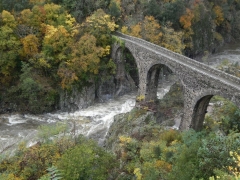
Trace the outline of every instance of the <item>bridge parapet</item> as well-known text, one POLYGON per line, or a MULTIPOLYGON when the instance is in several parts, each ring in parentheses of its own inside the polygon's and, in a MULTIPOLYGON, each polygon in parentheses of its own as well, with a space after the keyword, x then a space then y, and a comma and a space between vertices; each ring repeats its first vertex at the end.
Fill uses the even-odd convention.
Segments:
MULTIPOLYGON (((140 46, 143 45, 159 52, 162 53, 163 56, 168 56, 171 58, 181 62, 192 67, 200 70, 204 72, 209 73, 215 76, 220 79, 220 78, 223 79, 223 78, 234 84, 236 84, 240 85, 240 78, 237 77, 224 72, 217 69, 211 67, 207 65, 194 60, 190 58, 186 57, 182 55, 171 51, 167 49, 154 44, 147 41, 139 38, 126 35, 119 32, 118 31, 115 35, 121 38, 125 39, 139 43, 140 46)), ((240 87, 240 86, 238 87, 239 89, 240 87)))

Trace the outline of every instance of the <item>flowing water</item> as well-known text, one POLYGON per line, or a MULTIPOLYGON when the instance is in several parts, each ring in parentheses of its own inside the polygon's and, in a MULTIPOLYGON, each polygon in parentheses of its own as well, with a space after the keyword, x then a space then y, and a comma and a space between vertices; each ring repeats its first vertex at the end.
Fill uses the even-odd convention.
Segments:
MULTIPOLYGON (((77 134, 83 134, 83 135, 97 140, 100 145, 102 144, 109 128, 114 119, 115 115, 128 112, 135 106, 136 92, 132 92, 123 96, 108 100, 107 102, 97 103, 85 109, 80 110, 70 113, 64 112, 48 113, 40 115, 22 114, 4 114, 0 115, 0 154, 4 152, 10 152, 15 149, 18 144, 23 141, 27 142, 28 147, 38 142, 38 137, 37 135, 39 126, 48 124, 53 126, 60 122, 67 122, 70 126, 74 127, 74 133, 77 134)), ((159 87, 158 94, 158 98, 162 98, 170 89, 170 85, 163 88, 159 87)))
POLYGON ((210 56, 209 57, 206 63, 214 67, 216 67, 220 64, 225 60, 228 60, 229 62, 236 63, 240 63, 240 43, 235 43, 233 44, 228 44, 221 48, 218 53, 214 54, 210 56))
MULTIPOLYGON (((37 137, 38 127, 41 125, 54 125, 58 122, 66 121, 73 126, 74 121, 74 125, 75 133, 79 134, 96 139, 100 145, 104 140, 104 138, 110 126, 113 121, 115 115, 128 112, 134 107, 135 101, 136 93, 131 93, 126 95, 113 99, 103 103, 97 103, 85 109, 70 113, 63 112, 49 113, 40 115, 22 114, 4 114, 0 115, 0 154, 9 150, 15 149, 17 144, 22 141, 26 141, 28 147, 34 144, 38 141, 37 137)), ((224 60, 227 59, 232 62, 240 62, 240 44, 235 44, 233 45, 227 45, 218 53, 210 56, 207 63, 215 67, 224 60)), ((166 85, 168 86, 163 87, 159 87, 158 92, 158 98, 162 98, 164 94, 168 92, 171 84, 166 85)))
POLYGON ((8 149, 22 141, 26 141, 28 146, 32 145, 38 141, 37 137, 38 127, 45 124, 54 125, 58 122, 62 122, 65 121, 69 123, 74 122, 75 127, 75 133, 80 134, 97 139, 101 143, 106 134, 108 129, 112 122, 115 115, 121 113, 125 113, 129 111, 134 107, 135 103, 135 93, 131 93, 118 98, 109 100, 109 101, 102 103, 97 103, 85 109, 70 113, 64 112, 49 113, 40 115, 22 114, 4 114, 0 116, 0 152, 4 151, 8 149))

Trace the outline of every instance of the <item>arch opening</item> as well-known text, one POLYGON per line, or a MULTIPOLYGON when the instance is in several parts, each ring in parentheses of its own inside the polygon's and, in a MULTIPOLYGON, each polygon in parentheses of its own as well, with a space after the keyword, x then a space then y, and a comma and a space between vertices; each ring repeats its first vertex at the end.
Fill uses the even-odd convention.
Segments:
POLYGON ((229 132, 234 131, 240 132, 240 109, 237 107, 238 106, 229 100, 221 96, 215 95, 207 95, 198 100, 198 101, 195 106, 193 116, 191 127, 197 131, 204 129, 212 131, 217 131, 227 135, 229 132))
POLYGON ((193 120, 191 125, 191 129, 192 128, 197 131, 201 130, 203 127, 203 123, 205 116, 205 115, 207 112, 207 108, 211 99, 214 96, 212 95, 208 95, 204 97, 203 97, 199 100, 198 101, 195 106, 193 112, 193 120))
POLYGON ((144 106, 148 106, 148 108, 156 113, 156 119, 158 123, 171 128, 175 129, 179 129, 183 113, 184 100, 183 93, 183 87, 181 82, 173 71, 164 64, 156 64, 149 69, 147 76, 146 96, 144 106))
POLYGON ((116 86, 116 91, 115 95, 117 96, 122 95, 128 92, 130 92, 136 90, 139 84, 139 78, 137 65, 135 59, 130 51, 126 48, 122 49, 120 46, 116 52, 115 58, 114 60, 117 66, 116 73, 114 78, 115 88, 116 86))
POLYGON ((136 87, 139 85, 139 74, 137 65, 135 59, 131 53, 127 48, 125 48, 123 53, 125 61, 125 71, 127 72, 127 76, 128 75, 132 78, 134 82, 136 87))
POLYGON ((170 68, 162 64, 156 64, 150 68, 147 74, 146 90, 145 99, 147 101, 154 101, 158 99, 161 99, 169 90, 172 84, 174 84, 176 80, 175 76, 170 68))

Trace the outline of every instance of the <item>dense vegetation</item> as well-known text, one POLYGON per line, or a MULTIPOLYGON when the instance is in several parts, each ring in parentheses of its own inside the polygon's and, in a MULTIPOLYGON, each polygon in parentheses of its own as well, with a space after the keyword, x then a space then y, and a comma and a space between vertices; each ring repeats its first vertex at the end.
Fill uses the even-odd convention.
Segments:
POLYGON ((58 108, 60 92, 71 91, 74 85, 80 91, 82 87, 101 82, 99 79, 105 79, 115 73, 115 66, 109 55, 112 42, 111 33, 118 30, 131 35, 143 38, 154 43, 191 57, 199 55, 203 56, 213 52, 225 42, 234 41, 240 37, 240 0, 210 0, 206 1, 200 0, 130 0, 60 0, 1 0, 0 5, 0 82, 1 102, 10 107, 11 103, 18 107, 12 110, 24 111, 39 113, 54 110, 58 108))

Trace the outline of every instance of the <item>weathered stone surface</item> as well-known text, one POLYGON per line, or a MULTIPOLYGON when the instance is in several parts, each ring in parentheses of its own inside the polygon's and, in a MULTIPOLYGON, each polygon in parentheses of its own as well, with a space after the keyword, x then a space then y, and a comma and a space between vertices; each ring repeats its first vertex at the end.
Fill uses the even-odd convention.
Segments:
MULTIPOLYGON (((231 75, 208 66, 204 64, 191 59, 141 39, 129 36, 117 32, 116 37, 124 42, 125 46, 132 54, 135 59, 138 68, 139 78, 138 96, 144 97, 145 102, 153 100, 156 96, 159 69, 164 66, 167 66, 176 76, 182 84, 184 88, 184 115, 180 127, 183 130, 193 128, 197 130, 201 129, 209 101, 213 95, 219 95, 230 100, 240 108, 240 78, 231 75)), ((116 55, 120 57, 119 51, 122 47, 116 43, 113 49, 112 58, 116 60, 116 55)))
POLYGON ((86 87, 84 87, 81 91, 75 88, 70 92, 65 91, 60 94, 60 109, 64 111, 70 111, 68 112, 74 111, 88 107, 90 105, 92 105, 95 99, 95 87, 93 84, 92 86, 86 87))
POLYGON ((111 126, 105 139, 104 145, 105 147, 115 153, 116 147, 119 143, 119 136, 123 135, 126 136, 133 137, 137 139, 140 138, 140 139, 144 137, 145 135, 145 131, 146 125, 150 123, 150 121, 155 121, 155 118, 154 113, 150 112, 145 112, 147 111, 136 109, 134 109, 130 112, 125 114, 121 114, 117 115, 114 117, 114 121, 111 126))

